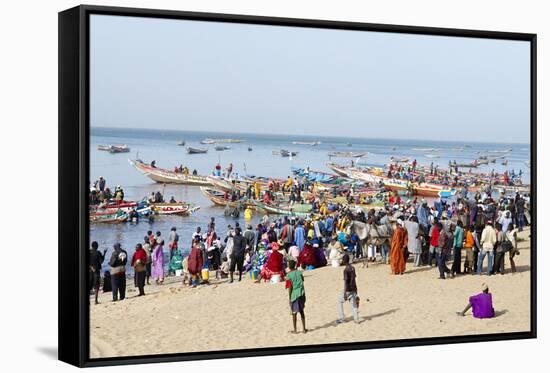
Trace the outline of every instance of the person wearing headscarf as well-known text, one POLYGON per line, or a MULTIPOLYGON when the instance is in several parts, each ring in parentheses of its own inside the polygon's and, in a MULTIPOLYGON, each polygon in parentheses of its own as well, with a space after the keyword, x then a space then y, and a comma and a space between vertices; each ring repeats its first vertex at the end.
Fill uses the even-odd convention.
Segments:
POLYGON ((404 228, 406 229, 408 236, 408 241, 407 246, 409 253, 413 254, 414 262, 414 267, 419 267, 421 264, 421 249, 420 226, 418 220, 416 216, 412 216, 409 220, 404 222, 404 228))
POLYGON ((258 278, 255 282, 260 282, 262 278, 266 281, 270 280, 273 275, 278 274, 281 276, 281 280, 284 280, 285 273, 284 268, 284 257, 280 250, 280 246, 276 243, 271 243, 270 245, 271 251, 268 257, 266 262, 263 266, 261 270, 258 278))
POLYGON ((404 251, 408 243, 408 236, 407 232, 403 227, 404 221, 398 218, 397 222, 397 226, 392 236, 390 258, 391 270, 393 274, 400 275, 404 273, 406 265, 405 264, 405 255, 404 251))
POLYGON ((164 241, 160 238, 153 250, 152 259, 152 276, 156 283, 157 284, 162 284, 164 280, 164 254, 163 247, 164 241))
MULTIPOLYGON (((188 271, 194 280, 200 275, 203 267, 204 261, 204 256, 199 237, 193 240, 191 251, 188 258, 188 271)), ((190 281, 190 285, 193 285, 193 281, 190 281)))
POLYGON ((139 292, 138 296, 142 296, 145 295, 144 291, 146 272, 147 254, 140 243, 136 245, 135 251, 132 258, 131 264, 134 269, 135 282, 135 286, 139 288, 139 292))

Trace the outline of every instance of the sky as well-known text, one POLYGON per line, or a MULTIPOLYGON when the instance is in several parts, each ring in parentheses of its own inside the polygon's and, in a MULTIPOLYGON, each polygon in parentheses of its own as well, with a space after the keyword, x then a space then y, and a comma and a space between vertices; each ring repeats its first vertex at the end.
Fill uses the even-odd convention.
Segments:
POLYGON ((529 42, 452 37, 209 22, 114 16, 92 15, 90 29, 90 95, 91 125, 99 127, 142 128, 324 136, 355 136, 365 138, 384 138, 529 143, 530 113, 530 47, 529 42))

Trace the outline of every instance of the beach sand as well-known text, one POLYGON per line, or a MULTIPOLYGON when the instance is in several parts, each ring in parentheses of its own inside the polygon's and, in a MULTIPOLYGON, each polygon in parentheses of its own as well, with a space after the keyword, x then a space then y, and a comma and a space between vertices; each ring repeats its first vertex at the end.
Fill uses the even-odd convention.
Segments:
MULTIPOLYGON (((514 274, 487 276, 465 275, 449 280, 439 280, 437 267, 413 268, 411 262, 407 262, 407 272, 401 276, 390 275, 389 265, 374 263, 363 269, 363 263, 355 264, 358 288, 361 301, 359 312, 363 322, 356 324, 351 320, 351 309, 348 302, 344 307, 348 321, 339 325, 334 324, 338 315, 337 300, 343 286, 343 267, 335 268, 327 267, 305 272, 307 334, 291 334, 292 323, 288 303, 288 292, 284 288, 284 283, 274 284, 267 283, 255 284, 247 275, 241 283, 228 284, 224 281, 195 288, 182 287, 180 277, 169 277, 163 286, 145 286, 146 296, 138 298, 132 279, 128 280, 127 300, 111 303, 111 294, 101 294, 99 305, 91 305, 90 325, 91 329, 91 358, 271 347, 366 341, 373 341, 527 331, 530 329, 530 268, 529 229, 519 234, 521 255, 515 258, 518 273, 514 274), (479 320, 471 317, 471 311, 463 318, 454 313, 463 309, 471 295, 480 293, 483 281, 490 286, 497 316, 492 319, 479 320)), ((509 273, 508 253, 506 254, 506 268, 509 273)))

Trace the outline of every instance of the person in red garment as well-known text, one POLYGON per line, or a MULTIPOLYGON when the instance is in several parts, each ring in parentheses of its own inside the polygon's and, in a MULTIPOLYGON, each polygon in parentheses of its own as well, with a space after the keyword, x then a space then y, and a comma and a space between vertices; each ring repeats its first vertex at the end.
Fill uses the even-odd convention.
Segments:
MULTIPOLYGON (((203 253, 200 244, 200 239, 196 237, 193 241, 192 248, 188 258, 188 271, 192 278, 192 279, 196 279, 200 275, 203 265, 203 253)), ((195 281, 190 281, 188 284, 196 286, 197 285, 192 283, 195 281)))
POLYGON ((138 296, 142 296, 145 295, 144 291, 146 272, 146 266, 148 258, 145 250, 140 243, 137 243, 135 251, 132 258, 131 264, 134 269, 134 273, 135 285, 139 290, 138 296))
POLYGON ((281 246, 274 242, 270 244, 271 252, 265 264, 262 269, 256 282, 260 282, 262 278, 265 281, 269 281, 273 275, 278 274, 281 276, 281 280, 283 281, 285 277, 284 264, 284 258, 283 254, 279 251, 281 246))
POLYGON ((303 249, 300 253, 298 257, 298 261, 297 266, 305 269, 306 267, 311 266, 316 269, 319 265, 316 250, 313 246, 311 241, 307 240, 305 244, 303 249))

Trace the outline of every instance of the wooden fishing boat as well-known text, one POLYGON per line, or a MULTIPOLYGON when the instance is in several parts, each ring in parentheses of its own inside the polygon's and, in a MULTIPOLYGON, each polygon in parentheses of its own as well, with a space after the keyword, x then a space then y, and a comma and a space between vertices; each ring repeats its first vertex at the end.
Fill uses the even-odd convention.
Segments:
POLYGON ((183 140, 181 141, 176 145, 181 146, 185 146, 186 142, 183 140))
POLYGON ((121 145, 111 145, 109 151, 111 153, 125 153, 130 152, 130 148, 126 145, 125 144, 121 145))
POLYGON ((349 177, 349 171, 347 171, 351 168, 333 163, 329 162, 325 164, 327 165, 326 166, 337 174, 344 177, 349 177))
POLYGON ((266 204, 256 201, 252 201, 257 208, 265 211, 269 214, 274 214, 290 216, 303 217, 308 217, 314 213, 311 211, 299 211, 305 206, 310 206, 308 205, 304 205, 282 206, 278 206, 266 204))
POLYGON ((193 206, 188 203, 152 203, 151 208, 154 213, 160 215, 189 215, 194 212, 201 208, 197 206, 193 206))
POLYGON ((213 139, 212 139, 206 138, 208 139, 205 139, 199 142, 202 144, 213 144, 217 142, 213 139))
POLYGON ((217 145, 216 147, 215 145, 215 150, 218 151, 222 151, 229 150, 230 148, 230 147, 222 145, 217 145))
POLYGON ((187 147, 187 153, 190 154, 202 154, 207 153, 208 149, 209 148, 203 148, 187 147))
POLYGON ((114 203, 110 203, 106 205, 91 205, 89 208, 90 214, 114 214, 120 211, 129 214, 133 209, 138 213, 139 217, 145 217, 151 214, 152 212, 151 208, 148 203, 144 201, 134 202, 128 202, 124 202, 119 204, 114 203))
POLYGON ((242 200, 234 201, 225 198, 225 192, 210 188, 206 187, 201 187, 201 192, 214 204, 220 206, 228 206, 234 208, 239 208, 247 205, 247 202, 242 200))
POLYGON ((433 197, 435 198, 444 196, 448 197, 452 197, 456 192, 455 190, 442 185, 431 184, 427 183, 419 185, 420 184, 412 183, 413 194, 424 197, 433 197))
POLYGON ((321 144, 321 142, 319 141, 310 141, 312 142, 304 141, 293 141, 292 144, 297 145, 301 145, 316 146, 321 144))
POLYGON ((98 150, 103 151, 109 151, 111 146, 112 145, 98 145, 97 148, 98 150))
POLYGON ((391 157, 390 160, 391 162, 396 163, 405 163, 409 162, 409 158, 401 158, 391 157))
POLYGON ((280 155, 283 157, 293 157, 298 155, 298 152, 296 151, 290 151, 285 149, 281 149, 280 151, 280 155))
POLYGON ((90 213, 89 220, 90 218, 90 223, 120 223, 125 222, 128 218, 128 214, 120 210, 113 212, 100 212, 90 213))
POLYGON ((151 167, 150 165, 146 164, 140 160, 132 160, 128 159, 129 163, 149 178, 158 183, 166 183, 201 186, 210 186, 212 185, 208 179, 204 176, 176 173, 172 171, 157 167, 151 167))
POLYGON ((329 157, 348 158, 361 158, 366 156, 369 154, 366 152, 331 152, 327 154, 329 157))

